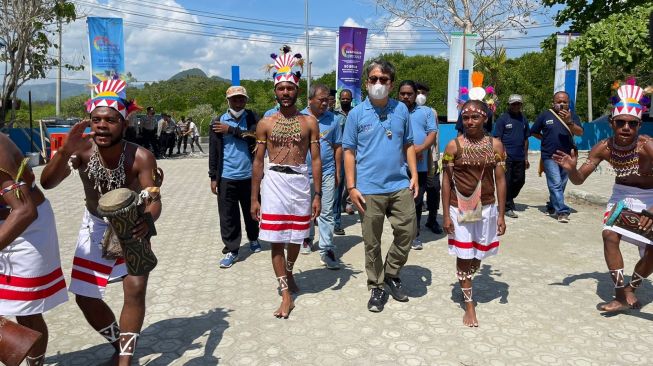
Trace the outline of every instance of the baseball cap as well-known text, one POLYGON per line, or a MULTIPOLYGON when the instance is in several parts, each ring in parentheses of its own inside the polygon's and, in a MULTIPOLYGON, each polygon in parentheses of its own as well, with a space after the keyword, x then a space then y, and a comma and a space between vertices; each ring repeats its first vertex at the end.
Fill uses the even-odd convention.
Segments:
POLYGON ((517 94, 513 94, 511 95, 510 95, 508 100, 508 104, 519 103, 523 103, 522 96, 517 94))
POLYGON ((239 95, 246 96, 244 97, 248 98, 247 92, 245 88, 241 86, 232 86, 227 89, 226 93, 226 97, 228 98, 239 95))

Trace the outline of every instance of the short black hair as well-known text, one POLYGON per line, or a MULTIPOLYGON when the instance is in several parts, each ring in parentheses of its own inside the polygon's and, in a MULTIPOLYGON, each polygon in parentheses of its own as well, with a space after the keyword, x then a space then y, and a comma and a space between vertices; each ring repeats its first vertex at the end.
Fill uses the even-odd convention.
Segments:
POLYGON ((337 90, 335 89, 330 89, 330 94, 328 95, 333 96, 335 97, 337 93, 337 90))
POLYGON ((390 75, 390 82, 394 82, 396 74, 395 67, 389 62, 382 58, 377 58, 370 61, 366 69, 366 76, 370 76, 368 75, 376 68, 380 69, 382 73, 390 75))
POLYGON ((346 88, 340 91, 340 95, 341 97, 344 92, 349 93, 353 98, 353 94, 351 90, 346 88))
POLYGON ((417 93, 417 88, 415 82, 411 80, 403 80, 399 85, 399 90, 404 86, 410 86, 415 94, 417 93))
POLYGON ((415 85, 417 90, 422 90, 428 93, 429 91, 430 93, 430 88, 425 84, 418 82, 416 82, 415 85))
POLYGON ((565 94, 569 100, 570 98, 570 96, 568 92, 562 90, 560 91, 555 92, 553 97, 555 100, 555 97, 559 94, 565 94))
POLYGON ((147 112, 149 112, 153 110, 155 108, 151 106, 148 106, 146 109, 147 112))
POLYGON ((323 84, 312 84, 309 91, 309 99, 313 99, 318 91, 323 91, 329 93, 330 93, 330 89, 325 85, 323 84))

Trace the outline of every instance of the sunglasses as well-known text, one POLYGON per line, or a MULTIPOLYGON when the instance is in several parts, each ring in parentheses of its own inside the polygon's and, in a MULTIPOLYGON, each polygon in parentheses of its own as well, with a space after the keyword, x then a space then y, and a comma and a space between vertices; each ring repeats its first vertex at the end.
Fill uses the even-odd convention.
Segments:
POLYGON ((387 84, 390 80, 390 78, 388 77, 383 76, 379 77, 375 76, 372 76, 368 77, 368 82, 372 84, 376 84, 378 80, 381 84, 387 84))
POLYGON ((634 120, 628 120, 616 119, 612 121, 614 122, 616 127, 619 128, 623 128, 627 123, 629 127, 630 128, 636 128, 640 125, 640 121, 634 120))
POLYGON ((472 114, 470 115, 462 115, 462 119, 463 121, 467 121, 471 119, 472 120, 478 120, 482 119, 483 116, 480 114, 472 114))

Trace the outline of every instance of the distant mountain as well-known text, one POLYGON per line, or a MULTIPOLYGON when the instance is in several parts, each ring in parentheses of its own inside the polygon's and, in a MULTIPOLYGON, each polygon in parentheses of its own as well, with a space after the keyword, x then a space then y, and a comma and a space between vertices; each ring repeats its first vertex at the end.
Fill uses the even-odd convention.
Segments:
POLYGON ((178 73, 171 77, 169 80, 175 80, 182 79, 190 77, 195 77, 206 78, 208 77, 205 72, 198 68, 192 68, 194 69, 185 70, 178 73))
MULTIPOLYGON (((184 79, 190 77, 208 78, 208 75, 202 70, 198 68, 192 68, 194 69, 185 70, 178 73, 173 76, 169 79, 170 81, 175 80, 184 79)), ((217 76, 213 76, 209 78, 216 80, 226 82, 230 82, 230 80, 217 76)))
MULTIPOLYGON (((48 83, 46 84, 36 84, 24 85, 19 89, 17 94, 18 98, 26 102, 28 101, 28 93, 31 89, 32 95, 32 101, 37 102, 55 102, 56 94, 55 88, 57 83, 48 83)), ((90 91, 85 84, 81 84, 62 82, 62 99, 63 99, 84 94, 90 94, 90 91)))

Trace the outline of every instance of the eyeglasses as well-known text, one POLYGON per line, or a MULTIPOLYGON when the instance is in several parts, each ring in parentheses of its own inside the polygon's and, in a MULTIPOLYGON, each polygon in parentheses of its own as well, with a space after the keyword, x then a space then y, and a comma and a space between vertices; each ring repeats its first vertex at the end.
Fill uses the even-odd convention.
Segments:
POLYGON ((640 125, 640 121, 636 120, 628 120, 616 119, 612 121, 615 123, 615 124, 617 128, 623 128, 627 123, 629 127, 630 128, 636 128, 640 125))
POLYGON ((480 114, 472 114, 470 115, 462 115, 462 120, 465 121, 472 119, 473 120, 480 120, 483 116, 480 114))
POLYGON ((378 80, 381 84, 387 84, 390 80, 390 78, 388 77, 383 76, 379 77, 375 76, 369 76, 368 78, 368 82, 371 84, 376 84, 378 80))

